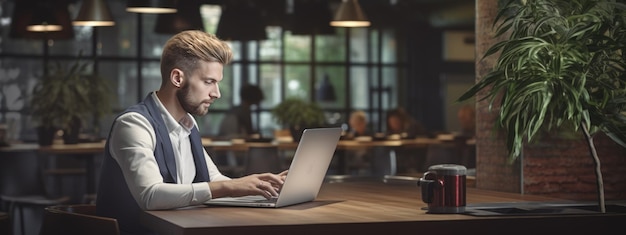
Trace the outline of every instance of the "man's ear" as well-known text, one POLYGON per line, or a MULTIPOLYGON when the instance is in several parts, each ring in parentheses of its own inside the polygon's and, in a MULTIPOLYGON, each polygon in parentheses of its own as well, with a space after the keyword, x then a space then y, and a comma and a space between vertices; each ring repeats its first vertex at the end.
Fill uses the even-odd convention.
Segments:
POLYGON ((172 69, 170 75, 170 81, 174 87, 180 88, 182 85, 184 77, 184 74, 182 70, 175 68, 176 69, 172 69))

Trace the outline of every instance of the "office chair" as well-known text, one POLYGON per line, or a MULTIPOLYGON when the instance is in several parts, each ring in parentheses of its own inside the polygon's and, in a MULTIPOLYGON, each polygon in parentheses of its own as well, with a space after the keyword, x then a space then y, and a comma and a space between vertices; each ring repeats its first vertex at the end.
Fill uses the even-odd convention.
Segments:
POLYGON ((96 205, 92 204, 78 204, 74 205, 62 205, 46 207, 44 213, 43 221, 39 235, 64 235, 79 234, 102 235, 119 235, 120 233, 119 226, 117 220, 113 218, 103 217, 95 215, 96 205))

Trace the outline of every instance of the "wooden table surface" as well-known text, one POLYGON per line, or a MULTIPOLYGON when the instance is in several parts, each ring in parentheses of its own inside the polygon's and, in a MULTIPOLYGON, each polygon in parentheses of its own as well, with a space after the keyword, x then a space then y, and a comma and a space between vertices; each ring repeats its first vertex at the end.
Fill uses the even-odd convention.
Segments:
MULTIPOLYGON (((6 147, 0 147, 0 152, 33 151, 38 151, 53 154, 86 154, 103 153, 105 142, 101 142, 70 144, 55 144, 48 146, 41 146, 31 143, 16 143, 6 147)), ((391 140, 373 141, 340 140, 336 149, 361 149, 365 147, 400 147, 404 146, 413 147, 424 147, 430 144, 437 144, 443 142, 436 139, 430 138, 418 138, 414 139, 391 140)), ((253 142, 221 141, 215 141, 208 138, 202 138, 202 142, 205 147, 215 150, 224 150, 245 151, 251 147, 277 147, 280 149, 296 149, 298 142, 282 142, 278 141, 266 142, 253 142)))
MULTIPOLYGON (((425 147, 431 144, 436 144, 445 143, 445 141, 441 141, 433 138, 417 138, 413 139, 388 140, 372 141, 341 140, 337 143, 337 149, 341 150, 360 149, 371 147, 425 147)), ((263 142, 243 142, 223 140, 212 140, 208 138, 203 138, 202 141, 204 146, 213 150, 224 151, 224 150, 245 151, 251 147, 276 147, 279 149, 296 149, 299 143, 295 142, 285 142, 281 141, 263 142)))
MULTIPOLYGON (((626 221, 626 214, 620 214, 552 216, 475 216, 460 214, 427 214, 424 209, 427 205, 421 201, 419 186, 411 184, 386 184, 379 182, 348 182, 346 183, 325 183, 315 201, 282 208, 250 208, 197 206, 174 210, 148 211, 141 214, 141 223, 163 234, 296 234, 397 234, 401 233, 420 234, 525 234, 561 234, 587 232, 598 234, 616 228, 620 221, 626 221)), ((553 199, 542 197, 480 190, 472 188, 467 188, 467 203, 507 202, 526 201, 548 201, 553 199)))

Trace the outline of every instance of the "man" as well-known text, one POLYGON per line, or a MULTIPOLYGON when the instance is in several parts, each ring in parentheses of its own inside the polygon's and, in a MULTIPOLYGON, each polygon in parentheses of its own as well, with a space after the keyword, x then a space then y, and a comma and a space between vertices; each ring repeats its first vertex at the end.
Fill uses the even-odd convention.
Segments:
POLYGON ((356 110, 351 113, 348 121, 350 129, 350 133, 351 137, 368 136, 372 134, 369 130, 367 126, 368 124, 367 116, 365 112, 360 110, 356 110))
POLYGON ((197 125, 192 115, 205 115, 210 105, 220 97, 219 84, 223 78, 223 67, 232 60, 232 52, 228 45, 213 35, 200 31, 191 30, 182 32, 174 36, 165 44, 161 59, 162 84, 158 91, 150 93, 141 103, 130 107, 116 118, 112 126, 106 145, 97 198, 97 214, 101 216, 112 217, 118 220, 122 234, 153 234, 138 221, 141 210, 153 210, 170 209, 202 204, 206 200, 228 196, 262 195, 268 198, 277 195, 282 186, 286 171, 279 174, 263 173, 232 179, 221 174, 203 147, 197 125))

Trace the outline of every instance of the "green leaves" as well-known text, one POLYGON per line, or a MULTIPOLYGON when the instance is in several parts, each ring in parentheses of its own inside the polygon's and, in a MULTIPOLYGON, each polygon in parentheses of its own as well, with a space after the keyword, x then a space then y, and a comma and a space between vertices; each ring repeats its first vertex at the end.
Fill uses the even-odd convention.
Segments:
POLYGON ((322 126, 325 122, 325 117, 322 109, 315 103, 311 103, 299 98, 287 98, 280 103, 272 110, 272 114, 274 118, 279 124, 289 126, 293 126, 316 127, 322 126))
POLYGON ((40 82, 34 87, 30 103, 30 107, 34 118, 38 120, 42 126, 48 127, 65 128, 69 128, 71 123, 76 120, 83 121, 93 115, 97 118, 110 112, 112 99, 111 88, 107 80, 94 74, 88 72, 88 63, 80 63, 80 54, 78 59, 70 65, 66 67, 57 61, 50 69, 50 74, 42 77, 40 82))
POLYGON ((506 132, 510 161, 518 157, 524 141, 531 141, 543 130, 549 131, 555 128, 567 127, 577 131, 581 123, 588 127, 592 131, 604 131, 618 143, 626 146, 626 61, 626 9, 623 4, 612 0, 509 0, 500 6, 495 25, 497 37, 508 34, 507 39, 497 43, 487 50, 483 58, 499 54, 493 69, 460 97, 458 101, 464 101, 485 91, 479 100, 489 100, 491 108, 498 107, 500 111, 496 127, 506 132))

